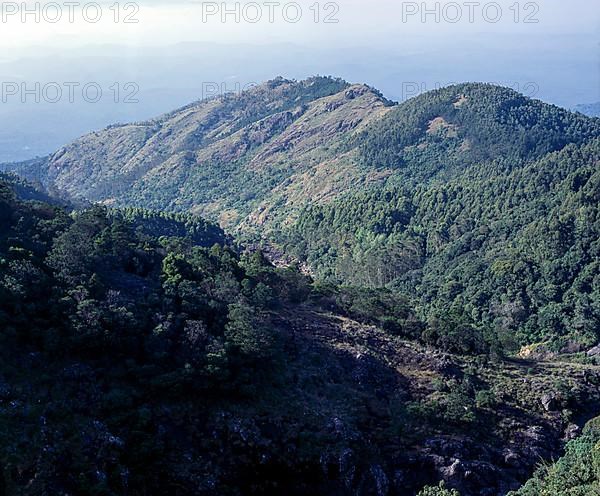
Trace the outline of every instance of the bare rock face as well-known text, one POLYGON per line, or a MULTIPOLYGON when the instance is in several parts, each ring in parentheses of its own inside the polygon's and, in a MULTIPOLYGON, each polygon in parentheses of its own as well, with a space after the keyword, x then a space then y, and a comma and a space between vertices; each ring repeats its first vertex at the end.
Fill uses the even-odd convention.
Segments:
POLYGON ((556 411, 559 407, 559 402, 556 396, 552 393, 547 393, 542 396, 541 401, 543 408, 548 412, 556 411))
POLYGON ((596 346, 588 351, 587 354, 588 357, 593 357, 600 356, 600 344, 596 346))
POLYGON ((569 424, 565 431, 565 434, 564 441, 568 442, 578 437, 581 433, 581 429, 578 425, 574 424, 569 424))

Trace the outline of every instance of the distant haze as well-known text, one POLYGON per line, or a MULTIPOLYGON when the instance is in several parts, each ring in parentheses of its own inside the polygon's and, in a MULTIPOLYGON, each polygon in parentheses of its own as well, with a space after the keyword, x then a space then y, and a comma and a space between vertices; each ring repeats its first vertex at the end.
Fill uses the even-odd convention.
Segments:
MULTIPOLYGON (((60 23, 45 22, 51 11, 46 11, 38 23, 18 12, 3 17, 0 66, 2 77, 2 104, 0 108, 0 161, 21 160, 48 153, 79 135, 112 123, 146 119, 219 91, 237 91, 250 84, 281 76, 300 79, 317 74, 335 75, 353 82, 365 82, 380 89, 388 98, 399 101, 421 92, 456 82, 483 81, 509 86, 526 94, 566 107, 600 101, 600 4, 588 1, 497 2, 501 11, 485 2, 470 12, 464 2, 405 2, 377 0, 370 3, 344 0, 340 2, 297 2, 302 12, 297 22, 291 22, 297 10, 282 11, 274 6, 271 23, 265 2, 253 2, 262 9, 260 22, 248 22, 259 12, 246 2, 223 4, 219 2, 142 2, 134 9, 121 2, 117 13, 112 2, 102 4, 102 17, 97 23, 85 22, 82 11, 73 11, 74 23, 67 22, 65 9, 60 23), (102 98, 92 104, 97 88, 102 89, 102 98), (92 83, 85 96, 81 89, 92 83), (138 23, 124 23, 128 17, 138 23)), ((292 2, 280 2, 281 10, 292 2)))

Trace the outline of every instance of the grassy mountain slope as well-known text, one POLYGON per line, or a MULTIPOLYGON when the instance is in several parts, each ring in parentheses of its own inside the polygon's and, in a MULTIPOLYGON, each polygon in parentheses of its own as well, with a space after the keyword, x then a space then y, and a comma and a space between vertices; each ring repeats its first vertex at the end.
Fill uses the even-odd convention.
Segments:
POLYGON ((206 214, 226 225, 236 225, 252 211, 259 224, 271 205, 290 199, 300 183, 299 201, 309 193, 315 197, 325 197, 345 187, 356 175, 351 150, 340 154, 340 144, 359 132, 370 121, 386 112, 389 103, 374 90, 362 85, 351 86, 344 82, 328 78, 315 78, 302 82, 275 80, 237 95, 201 101, 150 122, 114 127, 85 136, 51 156, 41 168, 33 166, 29 173, 25 167, 18 169, 26 177, 37 178, 68 195, 111 204, 140 206, 166 210, 186 210, 206 214))

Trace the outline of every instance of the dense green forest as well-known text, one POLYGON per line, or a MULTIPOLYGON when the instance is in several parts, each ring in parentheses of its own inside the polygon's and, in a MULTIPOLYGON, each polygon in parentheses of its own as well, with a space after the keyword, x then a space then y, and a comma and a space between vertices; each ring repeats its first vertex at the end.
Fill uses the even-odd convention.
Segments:
POLYGON ((399 105, 357 137, 361 162, 369 168, 402 170, 401 177, 423 180, 434 176, 449 177, 464 170, 469 165, 478 164, 480 168, 489 162, 497 162, 513 168, 527 161, 561 149, 571 143, 581 144, 600 134, 600 122, 539 101, 530 99, 510 89, 486 84, 461 84, 426 93, 399 105))
POLYGON ((279 343, 269 323, 268 310, 285 298, 295 298, 294 276, 269 270, 260 257, 247 257, 244 262, 225 242, 225 235, 216 226, 193 216, 158 214, 132 209, 121 212, 98 207, 71 213, 50 204, 19 200, 13 184, 0 181, 0 312, 2 349, 1 432, 2 494, 124 494, 129 486, 133 494, 156 493, 171 487, 164 479, 166 447, 161 440, 151 441, 150 410, 146 403, 156 396, 176 403, 189 395, 207 398, 258 388, 279 343), (105 420, 128 427, 127 441, 109 433, 105 420))
POLYGON ((592 368, 581 376, 572 365, 514 366, 485 346, 480 357, 440 355, 421 345, 420 333, 434 332, 437 324, 420 320, 407 298, 401 300, 391 290, 347 288, 316 284, 293 268, 274 268, 260 252, 237 251, 218 227, 198 217, 133 209, 121 211, 98 206, 75 211, 29 198, 19 183, 2 181, 0 185, 0 341, 0 493, 10 495, 65 494, 123 495, 168 494, 324 494, 413 494, 443 478, 470 495, 483 488, 496 492, 518 487, 542 456, 546 458, 561 447, 555 440, 573 419, 596 403, 599 375, 592 368), (524 442, 513 447, 518 467, 501 474, 504 454, 500 448, 517 432, 523 432, 524 442), (553 402, 565 412, 557 417, 543 406, 546 392, 553 391, 553 402), (525 415, 542 426, 543 437, 530 438, 525 415), (453 459, 448 449, 461 453, 462 468, 444 476, 453 459), (453 448, 448 434, 463 440, 453 448), (431 445, 424 453, 416 449, 424 442, 431 445), (528 378, 521 387, 513 376, 528 378), (474 469, 479 476, 464 479, 474 469), (485 470, 477 464, 488 459, 485 470), (501 419, 514 427, 503 428, 501 419))
MULTIPOLYGON (((597 344, 600 324, 600 285, 598 261, 600 256, 600 221, 598 208, 600 197, 600 140, 581 147, 570 146, 524 167, 506 170, 499 166, 468 171, 458 179, 408 190, 391 181, 386 188, 348 194, 328 205, 307 207, 283 239, 290 250, 313 267, 320 278, 374 288, 387 286, 403 294, 410 295, 423 316, 434 319, 440 309, 452 309, 458 319, 504 340, 506 345, 528 344, 549 340, 560 347, 568 337, 587 347, 597 344)), ((445 341, 444 336, 432 336, 437 341, 445 341)))

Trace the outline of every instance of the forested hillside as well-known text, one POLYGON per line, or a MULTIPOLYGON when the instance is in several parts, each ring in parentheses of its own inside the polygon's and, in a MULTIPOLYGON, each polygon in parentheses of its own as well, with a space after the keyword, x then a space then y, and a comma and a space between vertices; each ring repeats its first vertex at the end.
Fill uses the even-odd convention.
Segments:
POLYGON ((564 431, 574 432, 573 420, 594 408, 600 375, 592 360, 586 365, 557 362, 513 363, 488 350, 472 356, 446 354, 423 346, 417 335, 408 340, 409 329, 433 332, 431 324, 420 320, 409 304, 388 291, 317 286, 293 269, 275 269, 259 252, 238 254, 217 227, 197 217, 98 207, 71 212, 50 204, 19 198, 12 184, 0 181, 0 358, 0 488, 6 495, 63 494, 141 495, 152 494, 197 495, 292 494, 414 494, 442 479, 469 495, 506 492, 524 482, 540 459, 558 455, 564 431))
POLYGON ((445 182, 408 189, 390 180, 386 187, 348 194, 325 206, 308 206, 283 238, 289 250, 315 268, 318 278, 368 287, 388 286, 411 296, 424 315, 434 319, 438 310, 452 308, 459 320, 477 325, 483 334, 488 333, 515 345, 551 340, 560 348, 568 337, 589 348, 597 343, 600 323, 600 273, 598 263, 600 255, 600 219, 598 209, 600 198, 600 140, 582 146, 569 145, 564 149, 518 169, 494 165, 484 169, 472 167, 458 178, 445 182))
MULTIPOLYGON (((204 415, 217 412, 221 397, 233 400, 261 387, 263 377, 273 366, 280 344, 268 310, 307 291, 300 276, 270 269, 259 256, 243 260, 225 242, 225 237, 218 227, 191 215, 160 215, 138 210, 109 211, 101 206, 71 213, 45 203, 25 201, 30 189, 0 180, 0 333, 2 361, 0 368, 0 493, 5 494, 185 494, 197 490, 180 470, 196 471, 194 462, 182 463, 187 449, 178 442, 180 420, 189 415, 200 416, 188 428, 203 428, 204 415)), ((207 456, 214 454, 204 445, 200 451, 207 456)), ((210 486, 195 494, 210 492, 210 486)))
POLYGON ((363 132, 359 138, 361 162, 367 167, 401 172, 398 176, 406 179, 423 181, 438 176, 443 179, 461 174, 469 166, 475 164, 485 170, 483 166, 492 163, 513 169, 572 143, 580 144, 600 134, 600 120, 593 119, 526 97, 511 89, 485 84, 461 84, 426 93, 398 106, 363 132))
POLYGON ((2 167, 34 182, 36 187, 9 173, 0 179, 0 495, 88 494, 145 496, 150 494, 383 496, 484 495, 584 495, 597 490, 595 424, 591 424, 555 466, 538 467, 558 458, 586 420, 598 416, 600 368, 600 121, 525 97, 509 89, 483 84, 464 84, 441 89, 395 105, 373 88, 318 76, 302 82, 277 79, 243 93, 200 101, 148 122, 114 126, 83 137, 46 158, 2 167))

